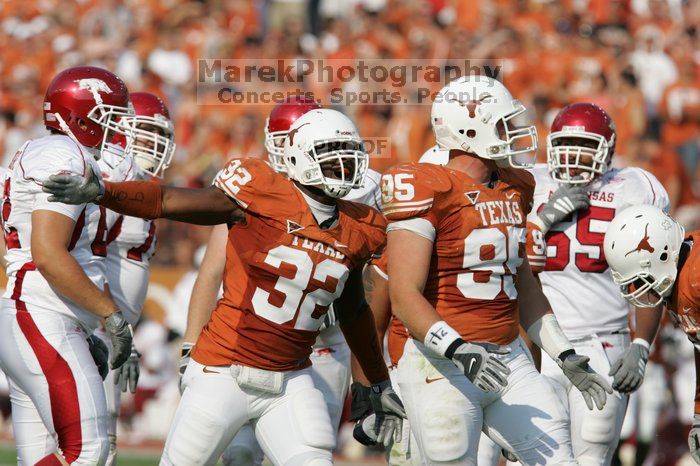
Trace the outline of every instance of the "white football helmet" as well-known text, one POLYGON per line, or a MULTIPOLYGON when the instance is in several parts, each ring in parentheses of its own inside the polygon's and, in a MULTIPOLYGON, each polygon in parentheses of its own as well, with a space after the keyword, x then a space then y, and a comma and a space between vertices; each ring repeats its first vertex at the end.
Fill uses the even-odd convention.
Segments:
POLYGON ((443 166, 447 165, 449 161, 449 150, 441 149, 437 144, 424 152, 420 158, 418 163, 426 163, 443 166))
POLYGON ((646 205, 634 205, 617 214, 608 227, 604 241, 604 251, 607 262, 611 268, 613 278, 616 284, 620 286, 621 294, 631 303, 640 307, 655 307, 666 297, 671 294, 676 277, 679 252, 684 239, 684 231, 683 227, 657 207, 646 205))
POLYGON ((304 185, 320 187, 328 196, 339 198, 348 194, 351 189, 362 187, 368 167, 368 155, 364 148, 364 144, 353 123, 350 119, 338 111, 329 109, 319 109, 310 111, 299 117, 290 127, 284 143, 284 160, 289 177, 304 185))
POLYGON ((512 166, 525 166, 515 162, 512 157, 537 150, 537 134, 535 126, 515 127, 512 120, 525 113, 525 108, 518 100, 514 99, 506 87, 498 81, 490 77, 469 75, 458 78, 443 88, 437 95, 432 105, 431 120, 437 143, 442 148, 448 150, 454 149, 476 154, 482 158, 494 160, 508 160, 512 166))

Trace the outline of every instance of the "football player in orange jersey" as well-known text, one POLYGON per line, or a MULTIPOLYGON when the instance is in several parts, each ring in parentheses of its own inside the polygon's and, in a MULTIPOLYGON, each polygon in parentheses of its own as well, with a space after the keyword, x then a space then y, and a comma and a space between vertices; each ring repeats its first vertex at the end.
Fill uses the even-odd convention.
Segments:
POLYGON ((629 207, 617 214, 608 227, 604 241, 604 252, 615 282, 619 285, 622 296, 637 307, 655 308, 660 304, 664 304, 672 319, 686 334, 695 347, 696 379, 695 414, 688 441, 691 454, 696 463, 700 464, 700 334, 700 253, 700 230, 686 234, 682 226, 659 208, 648 205, 637 205, 629 207))
MULTIPOLYGON (((329 413, 333 431, 337 433, 350 382, 350 352, 331 307, 311 352, 311 375, 315 385, 323 394, 329 413)), ((199 335, 209 319, 218 299, 225 269, 225 250, 228 239, 228 227, 223 223, 213 228, 199 273, 194 285, 188 311, 187 327, 185 331, 182 356, 180 363, 180 373, 184 374, 190 358, 191 349, 199 335)), ((283 156, 284 141, 292 124, 301 116, 311 110, 321 108, 315 101, 299 96, 292 96, 274 107, 267 120, 265 130, 265 145, 270 166, 279 173, 286 175, 286 167, 283 156)), ((255 437, 253 426, 249 423, 242 427, 222 455, 222 461, 225 466, 250 466, 263 464, 264 455, 255 437)), ((351 190, 343 199, 379 208, 381 197, 379 190, 380 174, 368 168, 363 188, 351 190)))
POLYGON ((527 214, 531 206, 535 181, 527 171, 504 167, 519 154, 530 152, 536 147, 535 127, 515 127, 512 120, 526 111, 499 81, 482 76, 466 76, 452 82, 434 97, 431 117, 437 143, 451 154, 446 167, 423 164, 407 164, 390 169, 382 178, 383 210, 388 221, 387 242, 389 288, 392 310, 404 323, 413 338, 408 340, 398 367, 399 388, 424 464, 476 464, 478 439, 482 429, 493 441, 514 454, 525 465, 545 464, 574 465, 566 413, 553 390, 528 357, 523 340, 518 337, 521 324, 533 341, 558 363, 566 375, 582 393, 590 409, 603 407, 611 387, 602 377, 590 369, 587 358, 576 354, 557 322, 527 262, 524 245, 527 214))
POLYGON ((43 186, 57 200, 74 203, 84 199, 125 214, 145 218, 166 218, 200 224, 230 224, 223 296, 198 339, 182 381, 186 387, 167 440, 161 464, 183 466, 214 463, 242 425, 251 420, 264 453, 274 464, 330 466, 335 440, 325 402, 310 377, 309 354, 330 303, 342 317, 340 328, 373 386, 372 403, 378 413, 380 438, 398 431, 403 409, 391 386, 376 336, 372 313, 365 301, 361 278, 362 265, 383 247, 385 222, 379 213, 369 207, 337 199, 362 184, 369 160, 352 121, 337 111, 322 109, 308 112, 294 122, 285 141, 284 158, 290 180, 279 174, 259 159, 233 159, 215 178, 214 186, 203 189, 184 189, 137 181, 118 183, 104 182, 90 172, 85 177, 57 176, 43 186))

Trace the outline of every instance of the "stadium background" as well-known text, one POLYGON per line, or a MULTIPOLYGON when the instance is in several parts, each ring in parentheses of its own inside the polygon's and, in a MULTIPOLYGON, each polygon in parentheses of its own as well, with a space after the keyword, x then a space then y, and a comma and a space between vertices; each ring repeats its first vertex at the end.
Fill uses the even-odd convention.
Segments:
MULTIPOLYGON (((540 143, 539 160, 543 162, 547 127, 559 107, 572 101, 592 101, 604 107, 616 121, 618 139, 614 164, 640 166, 654 173, 670 193, 673 211, 688 228, 700 225, 700 3, 694 0, 188 0, 6 0, 0 3, 0 152, 5 166, 23 140, 43 134, 41 113, 44 90, 57 70, 80 64, 95 64, 115 71, 132 91, 152 91, 168 102, 176 127, 178 149, 165 181, 182 186, 205 186, 230 156, 264 157, 262 131, 270 105, 198 105, 196 84, 198 58, 233 58, 418 59, 440 66, 450 59, 479 58, 499 60, 505 65, 505 83, 526 106, 538 128, 540 143)), ((128 446, 157 449, 168 427, 165 421, 177 402, 175 367, 178 341, 172 337, 182 331, 196 265, 196 251, 207 240, 208 228, 160 221, 153 279, 147 307, 148 320, 139 329, 145 368, 139 394, 124 403, 121 440, 128 446)), ((647 464, 674 464, 685 448, 685 425, 691 419, 693 379, 692 352, 677 333, 666 328, 656 360, 661 381, 667 381, 655 450, 647 464)), ((391 152, 372 158, 372 167, 381 170, 396 163, 417 159, 433 142, 426 105, 356 105, 340 108, 355 119, 363 137, 389 139, 391 152)), ((339 450, 348 457, 365 454, 348 441, 339 450)), ((7 404, 4 400, 2 438, 10 440, 7 404)))

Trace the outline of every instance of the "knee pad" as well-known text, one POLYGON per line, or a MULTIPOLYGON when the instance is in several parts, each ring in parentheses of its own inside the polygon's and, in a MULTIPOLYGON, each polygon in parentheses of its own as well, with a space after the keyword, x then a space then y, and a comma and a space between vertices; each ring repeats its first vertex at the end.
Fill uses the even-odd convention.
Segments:
POLYGON ((293 395, 292 404, 297 430, 300 434, 304 443, 305 444, 312 447, 330 451, 334 449, 336 444, 335 439, 335 435, 333 430, 325 401, 322 394, 318 389, 312 388, 313 389, 301 390, 293 395))
POLYGON ((476 432, 476 438, 470 440, 467 428, 467 424, 463 413, 455 413, 441 408, 441 410, 425 410, 421 416, 421 423, 419 427, 421 434, 421 447, 423 454, 433 461, 442 462, 448 462, 458 460, 466 455, 470 441, 478 441, 479 432, 476 432))
POLYGON ((308 451, 295 456, 286 461, 283 466, 332 466, 333 463, 332 458, 332 454, 330 450, 319 450, 315 451, 308 451))
POLYGON ((608 396, 608 400, 603 410, 586 411, 582 421, 580 435, 582 440, 589 443, 610 445, 619 435, 619 425, 624 411, 620 409, 624 404, 622 399, 614 395, 608 396))
POLYGON ((223 424, 203 411, 193 409, 174 426, 175 430, 167 443, 163 458, 167 458, 168 464, 173 464, 177 466, 208 464, 215 449, 221 434, 225 428, 223 424))

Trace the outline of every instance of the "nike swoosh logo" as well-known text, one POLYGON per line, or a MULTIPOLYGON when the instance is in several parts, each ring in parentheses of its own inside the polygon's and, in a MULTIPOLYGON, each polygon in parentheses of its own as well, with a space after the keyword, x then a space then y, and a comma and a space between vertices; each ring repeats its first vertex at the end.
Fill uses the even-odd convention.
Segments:
POLYGON ((515 195, 517 193, 510 193, 506 194, 507 199, 512 199, 515 195))
POLYGON ((469 367, 467 371, 467 373, 469 373, 471 374, 473 366, 476 361, 476 359, 471 359, 469 367))
POLYGON ((208 366, 206 366, 201 370, 205 373, 214 373, 218 374, 221 372, 210 370, 209 371, 208 366))
POLYGON ((426 384, 429 384, 434 382, 440 380, 444 379, 446 377, 430 378, 426 377, 425 380, 426 384))
POLYGON ((348 247, 347 245, 340 243, 336 241, 334 244, 334 247, 337 248, 343 248, 347 249, 348 247))

